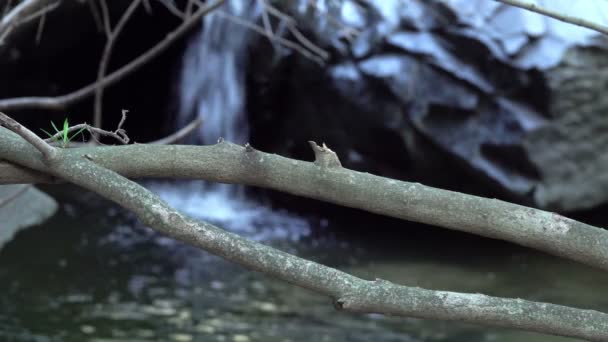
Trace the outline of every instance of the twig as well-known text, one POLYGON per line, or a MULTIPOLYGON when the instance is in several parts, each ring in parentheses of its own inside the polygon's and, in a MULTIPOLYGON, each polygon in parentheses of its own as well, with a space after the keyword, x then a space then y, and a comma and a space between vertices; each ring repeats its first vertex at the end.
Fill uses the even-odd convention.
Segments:
POLYGON ((149 0, 144 0, 143 2, 143 6, 147 14, 151 15, 152 13, 152 8, 149 0))
POLYGON ((132 61, 105 77, 100 82, 96 82, 86 86, 78 90, 64 95, 53 97, 26 97, 12 98, 0 100, 0 110, 6 111, 33 108, 55 110, 62 110, 71 104, 93 94, 98 87, 106 87, 119 81, 131 73, 137 70, 148 62, 153 59, 166 50, 169 46, 199 23, 200 18, 219 7, 226 0, 218 0, 199 9, 176 29, 170 33, 160 42, 132 61))
MULTIPOLYGON (((123 14, 113 30, 111 28, 108 34, 106 44, 104 48, 98 69, 97 81, 98 85, 104 77, 109 63, 114 45, 126 24, 141 2, 141 0, 133 0, 123 14)), ((102 111, 104 86, 98 86, 95 92, 94 103, 94 108, 93 127, 102 128, 102 111)), ((101 0, 104 5, 106 0, 101 0)), ((98 137, 94 134, 94 138, 98 137)))
POLYGON ((197 118, 190 123, 174 133, 161 139, 153 141, 148 144, 159 144, 161 145, 172 144, 181 140, 190 134, 200 126, 202 122, 201 118, 197 118))
POLYGON ((301 44, 309 50, 321 57, 323 60, 327 60, 329 57, 329 53, 325 50, 315 44, 299 31, 297 27, 297 21, 292 17, 284 13, 273 6, 265 0, 260 0, 265 9, 267 9, 270 14, 285 22, 289 30, 300 44, 301 44))
POLYGON ((112 131, 103 130, 103 129, 83 123, 84 124, 79 124, 69 127, 66 132, 61 131, 50 137, 44 140, 45 142, 50 143, 54 141, 63 137, 67 132, 67 134, 84 129, 88 131, 95 140, 99 142, 98 137, 101 136, 107 136, 115 139, 119 141, 123 144, 128 144, 130 140, 125 131, 122 127, 126 119, 128 111, 123 109, 121 119, 118 125, 116 130, 112 131))
POLYGON ((270 36, 274 35, 274 34, 270 20, 268 13, 268 10, 264 0, 258 0, 261 4, 262 10, 262 18, 265 30, 268 36, 270 36))
POLYGON ((238 17, 234 16, 219 10, 217 14, 222 16, 227 19, 250 29, 266 37, 271 41, 275 41, 286 47, 290 48, 299 53, 305 57, 314 61, 320 65, 324 65, 326 60, 322 56, 318 56, 312 53, 296 43, 277 35, 268 35, 267 31, 263 28, 253 23, 238 17))
POLYGON ((101 9, 101 15, 104 31, 107 39, 111 39, 110 38, 112 34, 111 25, 111 21, 107 4, 105 0, 99 0, 99 4, 101 9))
POLYGON ((188 0, 188 2, 186 6, 186 8, 184 12, 185 14, 185 18, 189 18, 192 14, 193 9, 195 4, 195 1, 193 0, 188 0))
POLYGON ((158 0, 169 12, 173 14, 179 18, 183 20, 185 20, 187 17, 186 13, 181 11, 180 9, 176 7, 175 3, 171 0, 158 0))
POLYGON ((36 39, 36 44, 39 45, 40 43, 46 20, 46 14, 43 14, 40 19, 36 34, 36 36, 35 41, 36 39))
POLYGON ((92 15, 97 28, 99 32, 103 32, 104 31, 103 24, 100 13, 95 4, 96 0, 87 0, 92 15))
POLYGON ((583 19, 583 18, 572 16, 545 8, 537 5, 536 4, 518 0, 494 0, 502 3, 530 11, 546 16, 568 23, 590 29, 600 33, 608 35, 608 26, 606 26, 583 19))
POLYGON ((56 0, 54 3, 50 4, 35 12, 27 16, 20 20, 17 24, 23 24, 37 19, 43 17, 49 12, 55 9, 60 5, 61 1, 62 0, 56 0))
POLYGON ((40 17, 50 11, 58 7, 58 6, 62 0, 24 0, 13 8, 0 19, 0 46, 2 46, 7 38, 14 30, 18 26, 40 17))

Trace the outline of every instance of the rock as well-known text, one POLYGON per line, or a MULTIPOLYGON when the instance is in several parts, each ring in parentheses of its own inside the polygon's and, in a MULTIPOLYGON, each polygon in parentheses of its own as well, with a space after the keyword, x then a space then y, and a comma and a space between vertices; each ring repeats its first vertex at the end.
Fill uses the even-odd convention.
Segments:
POLYGON ((527 135, 523 141, 527 153, 541 175, 535 194, 535 201, 539 206, 559 211, 570 211, 592 208, 606 202, 608 195, 608 122, 608 98, 603 94, 608 75, 606 52, 602 50, 582 48, 569 51, 560 64, 547 73, 548 81, 551 97, 549 103, 550 122, 527 135))
MULTIPOLYGON (((460 177, 474 177, 477 186, 490 188, 489 194, 551 210, 570 211, 592 208, 608 202, 608 176, 603 175, 608 163, 608 122, 604 115, 607 103, 601 93, 608 79, 604 61, 608 55, 608 43, 593 31, 551 19, 497 2, 475 2, 467 0, 426 1, 414 0, 406 2, 375 0, 362 7, 345 0, 333 6, 358 8, 355 22, 360 32, 352 42, 336 41, 336 30, 309 16, 304 26, 317 43, 333 52, 332 63, 322 68, 303 61, 299 55, 283 58, 274 67, 261 69, 277 76, 266 81, 266 95, 281 98, 281 106, 265 110, 281 114, 281 118, 266 113, 268 122, 291 122, 280 126, 281 133, 268 149, 273 150, 283 141, 283 153, 299 156, 302 152, 293 148, 304 135, 330 143, 330 147, 347 160, 344 165, 399 178, 419 180, 416 175, 434 176, 436 180, 447 177, 443 169, 461 170, 460 177)), ((540 1, 542 5, 603 23, 608 20, 599 16, 598 8, 608 9, 608 4, 600 1, 590 1, 583 6, 572 7, 570 1, 540 1)), ((257 118, 253 117, 253 136, 267 135, 257 118)), ((348 22, 335 7, 331 13, 348 22)), ((258 112, 255 101, 249 112, 258 112)), ((471 183, 461 178, 453 181, 460 183, 471 183)))
POLYGON ((42 223, 56 212, 58 205, 51 197, 30 185, 1 185, 0 190, 0 248, 11 240, 19 231, 28 227, 42 223))

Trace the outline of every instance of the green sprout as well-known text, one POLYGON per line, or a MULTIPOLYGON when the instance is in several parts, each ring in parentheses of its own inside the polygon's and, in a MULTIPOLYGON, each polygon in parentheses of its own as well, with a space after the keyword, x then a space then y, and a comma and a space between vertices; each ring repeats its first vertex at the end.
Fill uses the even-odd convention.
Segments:
POLYGON ((64 121, 63 128, 61 131, 56 126, 52 120, 51 124, 57 134, 52 134, 43 129, 40 129, 48 135, 51 141, 55 142, 61 139, 61 148, 67 148, 71 140, 75 137, 83 132, 87 128, 86 125, 77 132, 70 136, 69 133, 69 125, 67 117, 64 121))

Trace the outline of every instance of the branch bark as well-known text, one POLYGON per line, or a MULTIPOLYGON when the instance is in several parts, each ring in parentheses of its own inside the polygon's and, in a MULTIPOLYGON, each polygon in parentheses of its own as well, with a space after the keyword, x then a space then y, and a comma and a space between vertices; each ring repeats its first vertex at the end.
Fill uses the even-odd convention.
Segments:
MULTIPOLYGON (((74 157, 85 155, 98 164, 130 178, 164 178, 202 179, 217 182, 242 184, 267 188, 406 220, 424 223, 492 238, 509 241, 608 271, 608 231, 567 218, 557 214, 530 208, 494 199, 489 199, 386 178, 342 168, 332 157, 329 148, 327 161, 320 157, 314 163, 295 160, 225 142, 210 146, 184 146, 134 145, 78 148, 64 151, 64 155, 74 157)), ((0 184, 53 181, 47 176, 40 175, 17 165, 25 166, 42 173, 52 175, 51 170, 32 156, 10 166, 0 163, 0 184)), ((1 132, 0 145, 11 145, 19 142, 13 136, 1 132)), ((0 149, 0 159, 9 160, 9 156, 0 149)))
MULTIPOLYGON (((31 145, 12 132, 0 127, 0 157, 24 166, 44 171, 95 192, 130 210, 146 225, 166 235, 252 269, 333 298, 338 309, 354 312, 379 313, 412 317, 452 320, 502 327, 514 328, 550 334, 583 338, 593 341, 608 341, 608 315, 597 311, 577 309, 553 304, 533 302, 519 299, 508 299, 481 295, 429 290, 398 285, 381 280, 368 281, 329 267, 297 257, 228 232, 207 223, 193 220, 179 213, 146 189, 99 164, 94 158, 73 150, 57 149, 53 160, 41 159, 38 153, 51 146, 44 147, 31 145)), ((246 149, 238 148, 238 160, 245 164, 263 162, 260 154, 252 148, 246 149)), ((339 166, 311 164, 317 173, 325 176, 330 169, 341 170, 339 166)), ((27 138, 25 127, 10 125, 10 129, 27 138)), ((235 147, 226 142, 215 146, 235 147)))

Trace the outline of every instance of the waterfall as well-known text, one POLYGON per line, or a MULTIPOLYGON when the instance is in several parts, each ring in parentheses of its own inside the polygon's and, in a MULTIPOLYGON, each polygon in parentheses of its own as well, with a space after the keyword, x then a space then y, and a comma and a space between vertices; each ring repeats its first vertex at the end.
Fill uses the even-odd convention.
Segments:
MULTIPOLYGON (((245 75, 247 63, 248 43, 256 37, 252 31, 228 17, 236 17, 240 20, 255 21, 259 15, 259 9, 255 0, 229 0, 219 9, 223 12, 214 12, 204 17, 201 31, 192 41, 185 53, 181 73, 179 101, 180 107, 178 123, 183 126, 196 117, 202 118, 202 124, 192 143, 213 144, 221 137, 231 142, 242 144, 248 142, 248 129, 245 110, 245 75)), ((269 207, 245 196, 241 186, 221 184, 210 184, 200 181, 185 184, 161 183, 154 184, 149 187, 176 208, 187 214, 219 225, 225 228, 242 233, 259 240, 297 238, 307 235, 310 229, 306 220, 281 212, 276 212, 269 207)))
POLYGON ((185 55, 182 72, 180 88, 181 94, 180 103, 179 124, 183 126, 193 119, 193 115, 202 119, 204 123, 200 126, 198 138, 203 144, 213 144, 221 137, 229 141, 242 144, 249 138, 244 106, 245 91, 244 87, 245 79, 247 45, 252 35, 251 30, 226 18, 230 16, 253 22, 257 17, 255 1, 245 0, 232 0, 226 2, 220 10, 225 14, 213 12, 204 18, 201 32, 191 43, 185 55))

